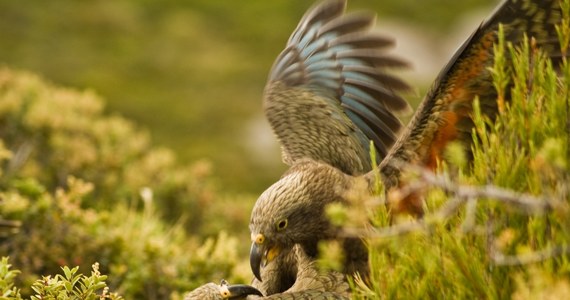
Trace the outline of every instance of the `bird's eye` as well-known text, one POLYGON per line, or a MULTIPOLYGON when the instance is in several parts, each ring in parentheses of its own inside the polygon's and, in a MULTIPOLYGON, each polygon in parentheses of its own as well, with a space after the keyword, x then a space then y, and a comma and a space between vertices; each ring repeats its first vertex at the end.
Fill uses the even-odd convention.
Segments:
POLYGON ((288 220, 286 219, 282 219, 284 220, 280 220, 276 225, 278 231, 282 230, 286 228, 288 224, 288 220))
POLYGON ((230 297, 231 295, 231 293, 228 288, 228 283, 226 280, 222 279, 222 280, 220 283, 220 291, 219 289, 220 294, 222 297, 222 299, 226 299, 230 297))
POLYGON ((226 290, 221 290, 220 293, 223 299, 225 299, 231 296, 231 292, 230 294, 229 290, 225 289, 226 290))

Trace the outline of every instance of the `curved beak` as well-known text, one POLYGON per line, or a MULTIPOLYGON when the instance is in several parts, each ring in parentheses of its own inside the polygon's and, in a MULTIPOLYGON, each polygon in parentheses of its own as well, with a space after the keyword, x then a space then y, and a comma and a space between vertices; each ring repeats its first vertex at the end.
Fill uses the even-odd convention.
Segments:
POLYGON ((272 245, 267 241, 266 241, 264 235, 259 234, 254 238, 252 238, 253 242, 250 251, 250 264, 252 271, 255 276, 260 282, 262 281, 260 272, 261 268, 265 266, 268 262, 271 262, 274 258, 278 256, 282 249, 276 245, 272 245))
POLYGON ((251 246, 250 253, 250 263, 251 269, 256 278, 261 282, 262 281, 260 273, 261 263, 264 257, 264 248, 263 244, 259 245, 255 242, 253 242, 251 246))
POLYGON ((245 299, 247 296, 252 295, 263 296, 263 295, 260 291, 253 287, 248 285, 240 284, 236 284, 234 285, 228 285, 227 288, 229 292, 229 297, 226 299, 245 299))

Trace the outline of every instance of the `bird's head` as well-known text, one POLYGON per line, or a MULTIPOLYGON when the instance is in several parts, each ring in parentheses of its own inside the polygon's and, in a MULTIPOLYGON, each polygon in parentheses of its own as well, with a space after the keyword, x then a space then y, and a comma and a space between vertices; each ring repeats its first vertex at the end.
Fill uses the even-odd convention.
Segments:
POLYGON ((288 253, 295 244, 299 244, 307 249, 311 256, 311 249, 315 249, 318 240, 331 237, 335 229, 331 225, 325 215, 324 211, 327 204, 337 201, 342 201, 342 193, 346 188, 350 177, 329 165, 312 161, 304 161, 296 164, 282 176, 280 180, 268 188, 258 199, 253 209, 250 224, 250 228, 252 243, 250 255, 250 262, 254 275, 261 281, 260 269, 283 253, 288 253))

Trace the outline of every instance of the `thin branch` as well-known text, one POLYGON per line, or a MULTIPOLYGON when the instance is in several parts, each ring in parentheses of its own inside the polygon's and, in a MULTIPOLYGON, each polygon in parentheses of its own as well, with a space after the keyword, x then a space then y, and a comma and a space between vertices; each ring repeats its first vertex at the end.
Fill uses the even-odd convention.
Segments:
POLYGON ((482 200, 491 200, 501 202, 508 205, 512 205, 530 214, 539 214, 557 208, 561 205, 561 201, 555 201, 543 196, 539 197, 524 193, 520 193, 507 189, 492 185, 476 186, 454 183, 444 176, 436 174, 426 169, 409 165, 405 168, 418 174, 421 178, 416 182, 422 182, 424 186, 420 188, 419 186, 413 185, 408 186, 411 190, 404 189, 404 192, 411 193, 427 187, 437 187, 455 196, 455 197, 482 200))
POLYGON ((0 219, 0 238, 2 238, 10 236, 13 234, 18 232, 20 227, 23 223, 20 221, 15 221, 0 219))
POLYGON ((490 256, 494 264, 498 266, 512 266, 523 265, 540 262, 561 255, 570 254, 570 247, 567 245, 560 245, 550 249, 546 249, 542 250, 521 255, 505 255, 501 252, 494 249, 490 252, 490 256))
POLYGON ((11 228, 17 228, 21 226, 21 221, 16 221, 0 219, 0 227, 11 228))
MULTIPOLYGON (((418 174, 420 178, 406 185, 400 192, 403 197, 430 187, 437 187, 452 195, 452 200, 446 202, 436 211, 425 216, 421 219, 397 224, 391 226, 379 228, 343 228, 340 234, 344 237, 361 237, 381 239, 404 235, 413 232, 428 230, 434 224, 441 223, 457 212, 467 202, 467 217, 462 227, 465 231, 473 228, 475 223, 474 215, 477 202, 482 200, 502 202, 507 205, 513 206, 529 214, 540 214, 562 206, 563 201, 554 201, 548 198, 535 196, 524 193, 518 193, 508 189, 498 187, 493 185, 475 186, 454 183, 444 176, 440 175, 419 167, 406 164, 405 168, 418 174)), ((376 205, 384 205, 385 201, 379 200, 372 202, 376 205)))
POLYGON ((440 223, 459 210, 462 204, 466 202, 469 198, 455 198, 452 200, 447 202, 438 210, 432 214, 428 215, 421 219, 397 224, 380 228, 368 228, 364 229, 356 228, 344 228, 340 234, 344 237, 352 237, 383 238, 387 238, 404 235, 412 232, 423 231, 427 230, 434 224, 440 223))

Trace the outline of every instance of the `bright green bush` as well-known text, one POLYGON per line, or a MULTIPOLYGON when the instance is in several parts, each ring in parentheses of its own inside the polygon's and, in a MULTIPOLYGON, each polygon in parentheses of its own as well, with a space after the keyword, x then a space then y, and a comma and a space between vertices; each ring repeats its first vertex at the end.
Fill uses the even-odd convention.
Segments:
POLYGON ((29 296, 32 283, 39 279, 40 274, 54 274, 63 266, 78 266, 81 272, 87 272, 94 262, 99 262, 102 272, 109 275, 108 283, 111 288, 130 299, 145 297, 159 299, 182 293, 205 282, 220 278, 230 278, 236 282, 244 282, 248 276, 235 271, 238 266, 237 239, 221 232, 216 239, 209 238, 202 245, 200 238, 189 236, 181 226, 170 226, 159 218, 153 206, 156 201, 148 197, 141 212, 122 204, 118 204, 107 210, 82 207, 83 199, 94 189, 92 184, 71 177, 67 183, 68 189, 58 189, 53 196, 34 180, 29 180, 0 193, 1 200, 0 215, 11 219, 18 218, 23 224, 17 233, 10 236, 0 245, 0 252, 10 255, 12 263, 23 273, 18 277, 22 293, 29 296))
MULTIPOLYGON (((34 294, 29 298, 34 300, 47 299, 81 299, 92 300, 115 299, 117 300, 124 299, 117 294, 109 292, 109 288, 105 282, 108 276, 102 275, 99 271, 99 266, 96 262, 92 267, 91 275, 87 276, 82 274, 77 274, 78 267, 71 269, 67 267, 62 267, 63 275, 59 274, 53 276, 45 276, 33 283, 32 287, 34 294)), ((0 299, 5 300, 19 300, 23 299, 18 288, 14 287, 14 280, 20 272, 17 270, 12 270, 7 257, 3 257, 0 261, 0 299)))
POLYGON ((109 276, 108 283, 111 288, 127 298, 169 298, 209 281, 226 278, 238 283, 249 279, 238 264, 238 250, 243 251, 233 234, 247 232, 245 224, 249 207, 232 216, 231 212, 237 206, 249 205, 251 198, 239 203, 215 194, 207 162, 198 162, 191 166, 179 166, 170 150, 152 148, 147 134, 123 118, 106 114, 101 100, 91 92, 80 92, 51 86, 35 76, 3 68, 0 72, 0 218, 11 220, 20 220, 22 224, 17 233, 7 235, 0 243, 0 253, 10 256, 10 261, 21 273, 16 280, 23 296, 36 293, 33 283, 46 274, 57 274, 62 266, 78 266, 78 272, 88 272, 95 262, 99 262, 101 271, 109 276), (232 229, 231 234, 219 233, 223 222, 239 222, 241 230, 232 229))
MULTIPOLYGON (((433 183, 427 196, 427 208, 429 212, 423 222, 404 220, 391 229, 401 228, 402 224, 415 226, 411 233, 403 231, 391 237, 384 235, 381 227, 371 234, 369 241, 371 246, 372 284, 370 288, 358 285, 355 290, 359 297, 385 299, 564 299, 570 290, 570 151, 570 66, 565 59, 559 69, 538 49, 532 47, 528 41, 518 48, 500 43, 495 52, 510 59, 497 60, 492 70, 498 87, 505 87, 497 80, 507 80, 512 83, 512 99, 494 122, 482 117, 476 106, 473 153, 475 161, 468 170, 456 165, 441 166, 442 178, 448 187, 433 183), (476 187, 486 192, 481 196, 460 202, 460 192, 476 187), (503 188, 518 196, 510 202, 488 191, 503 188), (516 204, 526 199, 531 201, 527 204, 516 204), (451 209, 451 203, 458 203, 458 208, 451 209)), ((560 47, 567 52, 570 31, 566 31, 560 47)), ((387 226, 384 214, 380 213, 375 223, 387 226)))
POLYGON ((82 204, 91 207, 108 207, 118 202, 135 204, 141 189, 150 187, 156 199, 161 199, 157 203, 166 220, 176 220, 184 214, 187 229, 198 232, 204 209, 212 199, 212 189, 209 178, 209 169, 207 163, 199 162, 192 166, 180 166, 171 151, 151 146, 148 134, 124 118, 105 114, 102 100, 91 91, 82 92, 51 86, 31 74, 14 72, 3 67, 0 72, 0 138, 13 157, 3 164, 3 175, 0 179, 0 187, 5 187, 15 180, 23 178, 34 178, 52 192, 61 187, 65 188, 69 175, 92 183, 96 187, 82 204))

